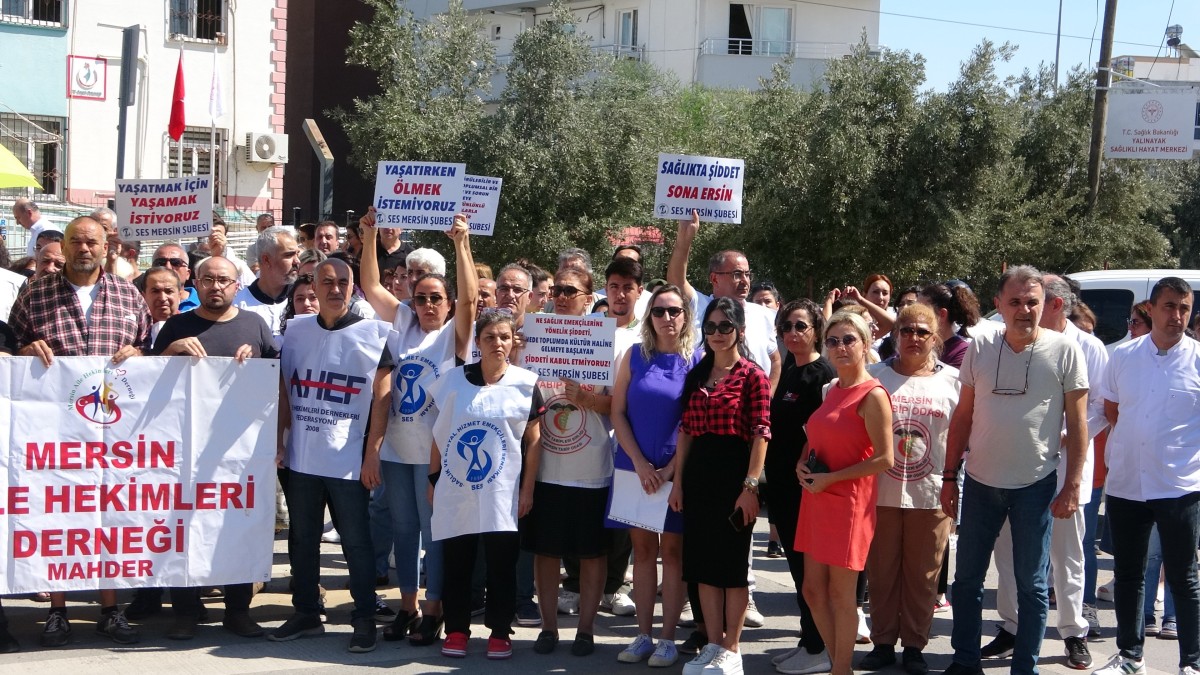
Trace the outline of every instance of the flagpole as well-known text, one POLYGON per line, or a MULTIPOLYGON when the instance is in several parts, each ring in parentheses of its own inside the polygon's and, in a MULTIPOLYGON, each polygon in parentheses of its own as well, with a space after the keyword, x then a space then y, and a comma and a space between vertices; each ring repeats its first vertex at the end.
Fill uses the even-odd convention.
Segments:
MULTIPOLYGON (((216 167, 218 159, 216 148, 216 135, 215 130, 216 112, 213 108, 213 101, 214 93, 212 84, 210 84, 210 167, 209 174, 215 182, 216 175, 216 167)), ((214 82, 218 81, 217 70, 218 65, 217 60, 217 45, 214 44, 213 57, 213 78, 214 82)), ((215 202, 218 192, 214 183, 213 193, 215 202)))

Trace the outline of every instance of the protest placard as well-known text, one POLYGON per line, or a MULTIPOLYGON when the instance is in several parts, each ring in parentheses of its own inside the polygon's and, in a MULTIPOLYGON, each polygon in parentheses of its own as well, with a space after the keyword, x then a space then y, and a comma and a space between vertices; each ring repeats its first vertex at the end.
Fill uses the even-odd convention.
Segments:
POLYGON ((614 344, 617 319, 598 316, 579 317, 548 314, 527 314, 523 330, 526 347, 523 352, 523 367, 536 372, 542 380, 571 379, 581 383, 610 386, 614 385, 612 364, 615 354, 614 344))
POLYGON ((374 202, 378 227, 446 231, 452 226, 454 217, 462 208, 464 183, 466 171, 465 164, 426 162, 406 162, 382 161, 378 163, 374 202))
POLYGON ((164 179, 117 179, 116 184, 115 205, 120 239, 124 241, 138 241, 148 239, 177 239, 206 236, 211 233, 213 180, 211 175, 164 179))
POLYGON ((501 178, 466 175, 464 183, 464 193, 462 210, 469 218, 470 233, 475 235, 492 236, 498 211, 499 200, 502 184, 501 178))
POLYGON ((740 224, 742 220, 742 198, 745 160, 668 154, 660 153, 658 165, 654 217, 673 220, 690 219, 693 210, 698 211, 701 221, 740 224))
POLYGON ((1104 156, 1110 158, 1153 159, 1175 159, 1190 160, 1195 149, 1194 134, 1196 123, 1197 98, 1193 90, 1182 92, 1157 92, 1140 94, 1115 92, 1109 98, 1104 156))
POLYGON ((0 358, 0 431, 6 452, 0 453, 0 541, 6 562, 0 566, 0 594, 144 587, 194 587, 270 580, 272 558, 275 484, 276 416, 279 377, 277 361, 252 358, 242 365, 230 358, 138 357, 114 366, 107 357, 56 357, 49 369, 33 357, 0 358))

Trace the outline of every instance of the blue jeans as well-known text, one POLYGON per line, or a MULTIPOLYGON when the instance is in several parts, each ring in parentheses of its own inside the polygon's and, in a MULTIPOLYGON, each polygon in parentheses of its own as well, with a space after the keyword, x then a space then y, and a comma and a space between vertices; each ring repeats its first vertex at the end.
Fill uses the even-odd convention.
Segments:
POLYGON ((398 587, 403 595, 416 594, 419 582, 420 552, 423 542, 425 548, 426 600, 437 601, 442 598, 443 579, 442 542, 432 540, 431 529, 432 506, 427 499, 429 465, 411 464, 383 461, 381 465, 387 503, 391 516, 391 536, 395 546, 398 587))
POLYGON ((1083 594, 1083 604, 1093 605, 1097 602, 1095 592, 1098 569, 1097 563, 1096 546, 1097 526, 1100 506, 1103 498, 1103 487, 1093 488, 1090 502, 1084 506, 1084 528, 1083 547, 1085 568, 1083 594))
POLYGON ((961 522, 957 551, 955 579, 952 588, 954 619, 952 636, 953 662, 976 669, 980 664, 983 588, 995 542, 1006 519, 1010 524, 1018 605, 1018 625, 1011 665, 1011 673, 1037 673, 1036 665, 1048 615, 1047 576, 1051 527, 1050 504, 1056 493, 1056 474, 1052 474, 1029 486, 1013 489, 993 488, 966 477, 961 507, 961 522))
POLYGON ((289 547, 294 584, 292 603, 297 613, 311 615, 319 614, 320 540, 323 528, 326 494, 332 509, 338 513, 338 529, 350 579, 349 586, 354 603, 352 619, 373 618, 375 605, 375 580, 374 555, 369 526, 368 506, 370 493, 359 481, 323 477, 292 470, 289 475, 285 496, 287 500, 291 521, 289 547))
POLYGON ((1123 656, 1139 660, 1143 658, 1145 585, 1150 532, 1154 525, 1169 535, 1161 539, 1163 564, 1168 585, 1174 601, 1179 634, 1179 667, 1200 665, 1200 581, 1197 576, 1196 552, 1200 537, 1200 492, 1175 498, 1135 501, 1109 496, 1106 503, 1108 519, 1111 523, 1114 549, 1114 597, 1117 619, 1117 646, 1123 656))

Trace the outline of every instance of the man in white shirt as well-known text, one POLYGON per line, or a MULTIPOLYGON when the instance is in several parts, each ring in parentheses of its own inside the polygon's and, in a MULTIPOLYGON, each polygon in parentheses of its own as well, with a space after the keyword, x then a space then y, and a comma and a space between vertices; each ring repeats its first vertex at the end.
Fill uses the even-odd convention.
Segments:
POLYGON ((1176 605, 1181 675, 1200 673, 1200 597, 1196 558, 1200 527, 1200 424, 1196 424, 1200 391, 1200 344, 1184 335, 1192 308, 1192 288, 1179 277, 1165 277, 1155 284, 1150 296, 1152 332, 1119 346, 1112 354, 1102 388, 1106 416, 1112 428, 1105 451, 1108 468, 1106 514, 1113 535, 1118 654, 1097 675, 1139 675, 1146 672, 1143 657, 1144 631, 1143 603, 1148 537, 1154 524, 1160 529, 1165 576, 1176 605))
POLYGON ((259 278, 242 287, 233 298, 233 306, 259 314, 271 329, 276 341, 277 349, 281 344, 281 321, 286 307, 290 286, 298 277, 300 249, 292 230, 282 226, 272 226, 260 233, 255 243, 258 252, 259 278))
POLYGON ((36 242, 39 235, 44 229, 51 229, 62 232, 62 227, 52 223, 41 216, 39 206, 31 200, 22 197, 15 200, 12 210, 15 219, 22 227, 28 231, 28 240, 26 250, 26 256, 33 257, 36 251, 36 242))

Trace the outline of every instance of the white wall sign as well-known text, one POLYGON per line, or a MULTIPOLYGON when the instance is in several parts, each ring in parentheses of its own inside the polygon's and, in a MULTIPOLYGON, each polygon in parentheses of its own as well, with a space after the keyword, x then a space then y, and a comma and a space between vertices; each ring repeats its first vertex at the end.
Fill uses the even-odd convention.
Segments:
POLYGON ((1197 98, 1194 93, 1155 92, 1142 94, 1122 94, 1114 91, 1109 98, 1108 115, 1106 129, 1105 158, 1157 159, 1191 159, 1193 153, 1197 98))
POLYGON ((742 192, 744 176, 744 160, 722 158, 664 154, 660 153, 657 174, 655 205, 653 217, 673 220, 690 219, 694 209, 702 221, 740 224, 742 220, 742 192))
POLYGON ((67 96, 71 98, 105 101, 107 96, 107 59, 100 57, 89 57, 68 55, 68 67, 67 96))

